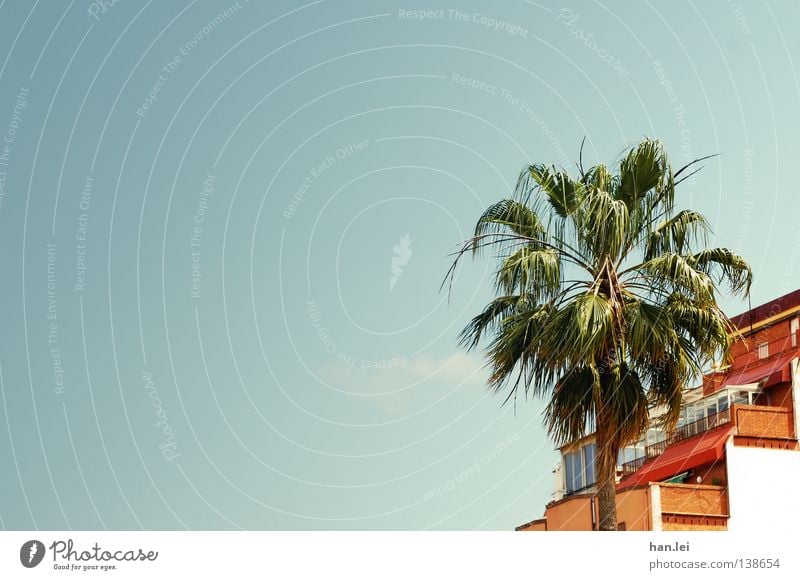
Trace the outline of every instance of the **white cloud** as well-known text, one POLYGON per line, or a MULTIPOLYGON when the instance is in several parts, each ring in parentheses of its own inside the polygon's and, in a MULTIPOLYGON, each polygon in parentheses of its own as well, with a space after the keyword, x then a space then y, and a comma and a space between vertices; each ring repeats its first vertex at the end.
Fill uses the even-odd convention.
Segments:
POLYGON ((332 360, 325 364, 318 374, 319 378, 332 387, 353 395, 361 396, 373 400, 376 405, 393 414, 404 414, 415 408, 426 406, 435 400, 450 396, 457 390, 467 389, 474 394, 480 394, 480 390, 485 387, 488 374, 481 361, 476 356, 458 352, 448 357, 438 358, 427 355, 420 355, 409 359, 401 356, 393 357, 380 362, 358 361, 352 366, 340 360, 332 360))

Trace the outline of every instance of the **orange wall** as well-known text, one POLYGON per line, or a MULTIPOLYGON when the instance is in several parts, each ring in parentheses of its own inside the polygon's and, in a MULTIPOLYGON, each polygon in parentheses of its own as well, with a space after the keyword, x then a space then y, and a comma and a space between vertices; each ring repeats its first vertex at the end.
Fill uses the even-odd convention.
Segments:
POLYGON ((645 488, 632 489, 617 493, 616 499, 617 505, 617 518, 618 524, 624 523, 626 531, 643 531, 650 530, 650 520, 651 516, 649 488, 645 488))
MULTIPOLYGON (((547 531, 592 531, 591 502, 591 497, 587 495, 579 495, 570 497, 547 507, 546 511, 547 531)), ((650 530, 650 496, 647 488, 638 488, 617 493, 617 523, 625 523, 625 530, 650 530)))
POLYGON ((572 496, 550 505, 546 509, 547 527, 548 531, 592 531, 591 502, 591 496, 585 495, 572 496))

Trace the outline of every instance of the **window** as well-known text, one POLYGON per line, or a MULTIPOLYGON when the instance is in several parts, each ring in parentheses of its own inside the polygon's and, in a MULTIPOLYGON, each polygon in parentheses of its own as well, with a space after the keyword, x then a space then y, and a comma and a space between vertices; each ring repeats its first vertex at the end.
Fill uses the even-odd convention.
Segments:
POLYGON ((731 403, 734 404, 741 404, 745 405, 750 404, 749 391, 738 391, 733 394, 733 397, 731 403))
POLYGON ((618 457, 618 465, 623 465, 638 458, 637 450, 635 446, 627 446, 620 450, 618 457))
POLYGON ((571 493, 583 487, 581 458, 581 454, 577 452, 573 453, 568 453, 564 455, 566 478, 566 485, 567 493, 571 493))
POLYGON ((765 342, 758 345, 758 358, 761 359, 767 358, 769 355, 769 344, 765 342))
POLYGON ((684 428, 684 432, 689 436, 696 434, 696 430, 697 426, 694 422, 697 420, 696 411, 695 405, 689 405, 685 408, 686 416, 686 424, 684 428))
POLYGON ((641 439, 637 442, 629 445, 620 450, 618 457, 618 465, 622 465, 629 462, 645 457, 645 446, 644 439, 641 439))
POLYGON ((590 486, 594 484, 596 479, 595 474, 595 465, 596 445, 591 443, 572 453, 565 453, 564 456, 566 487, 567 493, 572 493, 590 486))
POLYGON ((792 347, 797 347, 797 334, 800 329, 800 317, 796 317, 791 320, 790 327, 791 339, 791 343, 792 347))
POLYGON ((666 433, 662 428, 652 427, 645 432, 642 438, 636 445, 641 446, 643 453, 648 451, 650 447, 649 453, 660 453, 660 450, 653 451, 653 447, 666 439, 666 433))
POLYGON ((706 406, 706 427, 710 428, 717 425, 718 421, 717 412, 718 412, 716 399, 710 399, 706 406))
POLYGON ((596 444, 592 443, 583 448, 583 455, 585 474, 585 485, 592 485, 596 481, 595 474, 595 466, 596 444))

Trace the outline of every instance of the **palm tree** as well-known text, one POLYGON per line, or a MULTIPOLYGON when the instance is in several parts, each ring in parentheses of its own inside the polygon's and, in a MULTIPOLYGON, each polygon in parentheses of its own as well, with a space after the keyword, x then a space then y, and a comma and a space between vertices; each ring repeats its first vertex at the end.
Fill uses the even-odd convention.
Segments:
POLYGON ((711 362, 727 359, 734 326, 717 305, 716 294, 724 283, 733 294, 748 295, 753 273, 743 258, 726 248, 704 249, 711 226, 699 212, 674 209, 675 186, 695 172, 686 173, 700 158, 674 172, 660 141, 645 140, 625 153, 614 174, 603 164, 585 170, 579 161, 577 179, 558 167, 535 164, 524 168, 512 197, 491 205, 478 219, 473 236, 459 250, 447 276, 452 287, 456 265, 464 255, 490 248, 497 251, 500 263, 494 279, 496 298, 461 331, 460 343, 471 350, 489 337, 486 353, 491 372, 488 385, 495 390, 509 389, 506 402, 520 392, 547 398, 544 424, 559 446, 594 432, 597 446, 596 465, 600 530, 616 530, 615 474, 618 452, 648 429, 651 407, 666 409, 661 418, 664 428, 673 428, 680 412, 683 388, 688 381, 698 378, 711 362))

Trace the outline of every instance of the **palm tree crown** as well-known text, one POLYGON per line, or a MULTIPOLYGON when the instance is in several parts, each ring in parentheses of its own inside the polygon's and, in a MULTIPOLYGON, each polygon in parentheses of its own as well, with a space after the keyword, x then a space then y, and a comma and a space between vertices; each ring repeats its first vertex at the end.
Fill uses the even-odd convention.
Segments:
POLYGON ((662 420, 670 428, 678 418, 684 385, 701 375, 709 362, 728 355, 733 327, 715 301, 721 283, 735 293, 748 294, 753 272, 743 258, 724 248, 705 249, 710 226, 700 212, 674 209, 675 188, 698 159, 674 172, 659 141, 645 140, 624 154, 614 174, 603 164, 584 170, 580 163, 576 179, 560 168, 536 164, 524 168, 512 197, 493 204, 478 219, 473 237, 463 244, 448 274, 450 280, 461 257, 489 248, 499 251, 500 263, 494 281, 497 297, 463 329, 460 338, 464 347, 475 348, 488 336, 487 356, 491 367, 490 386, 497 390, 508 388, 507 400, 521 391, 546 398, 545 425, 560 446, 595 431, 601 529, 615 529, 614 472, 618 451, 646 430, 652 405, 667 408, 662 420))

